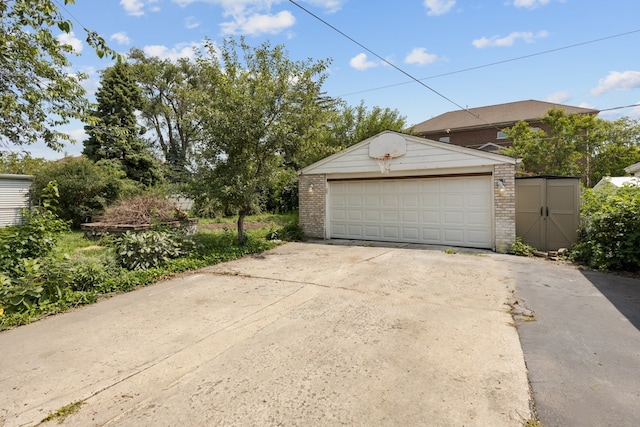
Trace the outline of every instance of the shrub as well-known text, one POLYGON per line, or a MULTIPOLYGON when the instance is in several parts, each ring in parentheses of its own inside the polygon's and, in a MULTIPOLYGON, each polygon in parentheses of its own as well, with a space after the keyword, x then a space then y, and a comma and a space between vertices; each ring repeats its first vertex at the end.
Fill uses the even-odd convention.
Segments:
POLYGON ((51 162, 38 173, 35 177, 32 190, 34 200, 39 200, 48 182, 55 180, 58 184, 60 199, 60 205, 58 213, 61 218, 72 222, 72 226, 77 228, 82 223, 90 221, 92 217, 103 213, 107 206, 122 198, 139 191, 134 182, 125 178, 125 173, 108 165, 98 165, 84 157, 78 158, 66 158, 56 162, 51 162))
POLYGON ((104 214, 95 218, 98 221, 110 224, 130 224, 134 225, 147 224, 157 224, 165 222, 182 221, 188 218, 187 214, 178 208, 176 204, 160 196, 150 193, 138 195, 125 199, 118 203, 109 207, 104 214))
POLYGON ((144 270, 165 264, 170 259, 177 258, 184 255, 189 252, 192 247, 191 240, 183 233, 178 231, 150 230, 148 231, 134 233, 128 232, 122 235, 116 242, 115 256, 118 263, 123 267, 129 270, 144 270))
POLYGON ((515 255, 520 256, 533 256, 536 250, 535 248, 523 242, 518 235, 513 243, 510 248, 509 252, 515 255))
POLYGON ((17 269, 21 272, 21 260, 38 258, 49 254, 53 248, 60 233, 68 230, 68 224, 56 215, 57 193, 57 187, 55 182, 50 182, 42 193, 42 206, 35 208, 22 210, 22 225, 9 227, 0 234, 0 271, 11 272, 17 269))
POLYGON ((266 236, 267 241, 268 240, 300 241, 303 239, 303 233, 297 218, 296 218, 284 224, 282 227, 276 228, 271 228, 268 232, 266 236))
POLYGON ((599 191, 585 190, 582 197, 583 201, 581 212, 582 216, 579 241, 571 250, 571 259, 585 263, 591 267, 603 270, 620 270, 633 271, 640 270, 640 215, 640 187, 624 187, 613 191, 599 191))

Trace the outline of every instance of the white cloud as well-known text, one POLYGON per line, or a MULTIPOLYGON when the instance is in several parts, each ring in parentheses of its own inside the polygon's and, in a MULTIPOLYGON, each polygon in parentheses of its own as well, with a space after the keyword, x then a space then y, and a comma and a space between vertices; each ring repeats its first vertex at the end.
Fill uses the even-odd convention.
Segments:
POLYGON ((222 23, 221 25, 223 33, 232 35, 237 34, 259 35, 260 34, 276 34, 288 28, 292 27, 295 23, 295 17, 288 11, 282 11, 275 15, 261 14, 254 14, 250 16, 237 17, 234 21, 222 23))
POLYGON ((61 44, 71 46, 73 52, 79 54, 83 49, 83 43, 80 39, 76 38, 73 31, 68 33, 64 33, 60 34, 57 38, 61 44))
POLYGON ((528 32, 513 32, 505 37, 493 36, 489 38, 487 37, 483 37, 472 41, 472 45, 479 49, 490 47, 509 47, 514 45, 519 39, 529 43, 536 41, 534 40, 548 37, 548 31, 539 31, 538 33, 528 32))
MULTIPOLYGON (((271 12, 274 5, 289 3, 285 0, 170 0, 183 7, 199 2, 216 5, 222 8, 222 15, 230 20, 220 25, 224 34, 247 34, 252 35, 265 34, 275 34, 286 30, 295 24, 295 16, 288 10, 275 13, 271 12)), ((319 7, 330 13, 339 10, 346 0, 306 0, 306 3, 310 3, 319 7)))
POLYGON ((78 129, 76 129, 65 131, 71 138, 76 144, 84 142, 88 137, 83 127, 78 129))
POLYGON ((194 29, 200 26, 202 24, 201 23, 197 18, 193 16, 190 16, 185 19, 185 27, 188 29, 194 29))
POLYGON ((640 71, 623 71, 625 72, 611 71, 607 77, 600 79, 597 87, 591 90, 591 94, 597 96, 613 91, 620 90, 625 91, 640 88, 640 71))
POLYGON ((326 12, 331 13, 338 12, 336 11, 340 10, 343 2, 342 0, 306 0, 306 3, 312 4, 316 6, 322 7, 326 12))
POLYGON ((145 6, 149 11, 154 12, 160 12, 160 6, 156 4, 160 1, 158 0, 120 0, 121 5, 127 14, 134 16, 141 16, 145 14, 145 6))
POLYGON ((144 1, 140 0, 120 0, 120 4, 129 15, 136 16, 141 16, 145 14, 143 10, 144 6, 144 1))
POLYGON ((544 6, 550 2, 550 0, 514 0, 513 5, 516 7, 531 9, 533 9, 544 6))
POLYGON ((557 104, 562 104, 570 100, 571 96, 570 92, 569 92, 565 90, 561 90, 551 94, 546 97, 544 101, 557 104))
POLYGON ((111 40, 115 40, 118 44, 122 45, 126 45, 130 44, 130 39, 127 35, 126 32, 119 32, 112 34, 109 39, 111 40))
POLYGON ((192 59, 195 57, 194 49, 200 48, 201 44, 193 42, 191 43, 184 43, 178 44, 171 48, 161 45, 150 45, 143 48, 144 53, 149 56, 157 57, 161 59, 167 59, 175 61, 181 58, 192 59))
POLYGON ((427 53, 426 48, 415 48, 405 57, 405 63, 410 64, 426 65, 430 64, 434 62, 438 59, 437 55, 427 53))
POLYGON ((365 53, 361 53, 353 57, 350 61, 350 66, 358 70, 363 71, 372 68, 376 67, 380 64, 374 63, 376 62, 369 61, 367 56, 365 53))
POLYGON ((442 15, 449 12, 456 4, 456 0, 424 0, 424 5, 427 9, 427 14, 430 16, 437 16, 442 15))

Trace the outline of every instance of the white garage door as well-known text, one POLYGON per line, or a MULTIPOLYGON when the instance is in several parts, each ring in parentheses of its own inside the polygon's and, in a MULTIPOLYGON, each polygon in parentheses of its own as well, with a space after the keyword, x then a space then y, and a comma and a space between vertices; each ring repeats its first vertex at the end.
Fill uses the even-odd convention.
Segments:
POLYGON ((490 176, 469 176, 463 177, 339 181, 331 181, 329 187, 329 216, 330 238, 422 243, 484 248, 492 248, 492 181, 490 176))

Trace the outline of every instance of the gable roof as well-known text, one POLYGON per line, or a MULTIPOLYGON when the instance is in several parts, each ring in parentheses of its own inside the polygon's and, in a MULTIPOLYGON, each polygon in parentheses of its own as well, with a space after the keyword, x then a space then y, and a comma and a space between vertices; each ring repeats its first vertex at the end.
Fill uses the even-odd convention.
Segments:
POLYGON ((374 159, 370 157, 368 149, 370 143, 379 138, 386 138, 390 135, 395 135, 404 138, 407 144, 407 154, 395 159, 391 169, 397 172, 416 170, 441 169, 460 167, 486 166, 500 164, 517 164, 518 160, 508 156, 431 140, 418 136, 391 131, 385 131, 360 142, 338 153, 320 160, 300 170, 298 174, 318 174, 375 172, 379 171, 379 167, 374 159))
POLYGON ((592 188, 595 190, 603 189, 607 187, 613 187, 617 188, 622 187, 625 185, 629 185, 640 186, 640 177, 604 177, 592 188))
POLYGON ((625 171, 628 173, 634 173, 637 177, 640 173, 640 162, 633 164, 625 168, 625 171))
POLYGON ((532 121, 544 117, 549 109, 556 108, 564 110, 567 115, 582 114, 599 114, 598 110, 533 100, 528 100, 508 103, 448 112, 422 122, 413 126, 412 130, 419 133, 442 132, 451 129, 464 129, 500 126, 514 123, 521 120, 532 121))

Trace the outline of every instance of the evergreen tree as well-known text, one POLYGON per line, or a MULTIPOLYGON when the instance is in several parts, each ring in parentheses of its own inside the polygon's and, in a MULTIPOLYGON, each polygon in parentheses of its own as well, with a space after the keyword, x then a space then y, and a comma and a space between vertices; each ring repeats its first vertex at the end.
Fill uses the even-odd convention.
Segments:
POLYGON ((146 185, 152 185, 159 180, 160 176, 158 166, 141 137, 143 130, 138 126, 135 113, 140 107, 142 103, 141 93, 133 78, 129 64, 119 62, 104 71, 102 78, 101 86, 98 90, 96 96, 98 104, 91 124, 84 127, 89 137, 84 143, 83 155, 96 162, 103 161, 118 163, 128 178, 142 183, 146 185))

